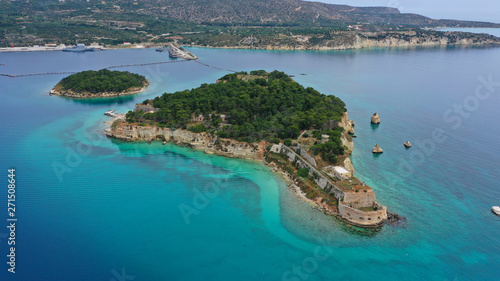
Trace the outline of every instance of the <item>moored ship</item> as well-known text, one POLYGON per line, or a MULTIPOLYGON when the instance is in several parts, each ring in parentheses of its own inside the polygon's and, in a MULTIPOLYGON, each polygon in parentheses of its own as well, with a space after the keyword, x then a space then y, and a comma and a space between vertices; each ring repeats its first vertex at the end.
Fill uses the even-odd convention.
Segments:
POLYGON ((172 58, 182 58, 184 57, 182 53, 177 50, 179 49, 170 48, 169 52, 169 56, 172 58))
POLYGON ((76 46, 63 49, 62 51, 65 52, 81 52, 94 51, 95 48, 93 47, 87 47, 83 44, 77 44, 76 46))

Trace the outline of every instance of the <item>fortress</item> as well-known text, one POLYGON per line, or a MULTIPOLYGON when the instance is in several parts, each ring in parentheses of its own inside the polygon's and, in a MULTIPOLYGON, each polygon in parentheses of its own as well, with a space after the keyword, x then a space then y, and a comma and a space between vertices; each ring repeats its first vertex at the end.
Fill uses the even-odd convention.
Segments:
POLYGON ((272 145, 271 152, 283 154, 287 156, 289 161, 297 164, 299 168, 307 168, 311 176, 315 175, 314 182, 322 189, 334 195, 338 202, 338 215, 342 220, 355 225, 363 227, 374 227, 382 225, 387 218, 387 208, 379 204, 376 200, 375 194, 369 186, 363 185, 357 185, 350 188, 342 187, 334 183, 315 167, 292 149, 281 143, 272 145))

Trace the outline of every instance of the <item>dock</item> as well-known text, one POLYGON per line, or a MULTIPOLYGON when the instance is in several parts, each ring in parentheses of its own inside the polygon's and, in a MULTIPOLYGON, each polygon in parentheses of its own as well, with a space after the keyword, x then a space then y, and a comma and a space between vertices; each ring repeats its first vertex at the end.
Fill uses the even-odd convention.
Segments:
POLYGON ((174 43, 170 44, 169 45, 170 49, 169 52, 169 56, 173 58, 182 58, 186 60, 196 60, 199 58, 198 57, 181 47, 174 43))
POLYGON ((119 116, 115 113, 114 114, 115 110, 110 110, 106 112, 103 114, 109 117, 110 117, 114 118, 119 116))

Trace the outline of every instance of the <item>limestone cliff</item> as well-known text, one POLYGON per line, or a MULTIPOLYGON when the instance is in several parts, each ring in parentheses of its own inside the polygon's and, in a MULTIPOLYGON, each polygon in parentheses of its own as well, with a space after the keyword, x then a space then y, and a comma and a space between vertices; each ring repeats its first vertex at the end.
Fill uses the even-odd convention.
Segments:
POLYGON ((327 35, 321 35, 318 37, 302 35, 296 36, 290 36, 289 40, 284 45, 280 40, 270 39, 259 44, 246 45, 202 46, 200 47, 232 48, 279 50, 336 50, 359 49, 379 47, 399 47, 440 46, 451 46, 460 45, 469 46, 492 45, 500 46, 500 38, 485 34, 475 34, 464 32, 450 32, 426 31, 419 30, 415 31, 393 31, 371 32, 340 31, 327 35), (298 40, 295 42, 289 42, 292 40, 298 40))
POLYGON ((344 132, 341 138, 342 144, 347 148, 346 153, 350 155, 352 153, 353 149, 353 142, 351 137, 349 136, 354 134, 354 121, 350 120, 349 119, 348 114, 349 113, 345 112, 341 119, 341 121, 337 125, 343 128, 344 128, 344 132))
POLYGON ((141 126, 137 124, 131 124, 124 122, 116 122, 108 129, 105 132, 107 136, 121 140, 128 141, 165 141, 188 146, 196 149, 200 149, 204 151, 208 154, 214 154, 229 157, 252 159, 262 159, 265 147, 265 142, 254 145, 229 139, 221 139, 215 136, 210 135, 204 132, 200 133, 194 133, 190 131, 178 129, 174 130, 167 128, 163 128, 156 126, 141 126))
POLYGON ((337 125, 344 128, 344 133, 343 133, 341 138, 342 144, 346 147, 345 154, 345 158, 343 161, 343 166, 352 173, 354 173, 354 168, 350 159, 350 155, 352 154, 354 147, 353 140, 351 136, 349 136, 354 134, 354 121, 350 120, 347 112, 345 112, 341 119, 341 121, 337 125))

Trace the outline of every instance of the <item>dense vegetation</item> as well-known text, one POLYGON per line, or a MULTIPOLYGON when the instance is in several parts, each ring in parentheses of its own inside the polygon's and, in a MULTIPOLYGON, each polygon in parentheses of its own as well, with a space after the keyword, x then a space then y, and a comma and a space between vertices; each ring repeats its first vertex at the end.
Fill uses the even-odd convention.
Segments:
POLYGON ((74 74, 62 79, 59 85, 64 90, 70 90, 77 93, 88 92, 92 93, 113 92, 120 92, 128 90, 132 88, 143 87, 147 82, 146 78, 142 75, 131 73, 127 71, 112 71, 105 69, 97 71, 85 71, 74 74))
MULTIPOLYGON (((127 122, 154 123, 173 128, 184 127, 195 132, 208 131, 216 132, 220 137, 236 139, 242 141, 252 142, 265 139, 275 143, 275 138, 285 139, 289 138, 293 139, 297 138, 302 130, 311 129, 332 134, 332 139, 339 138, 342 131, 338 126, 338 122, 345 111, 345 104, 339 98, 322 94, 310 87, 306 88, 294 81, 288 76, 282 72, 274 71, 270 73, 261 70, 248 73, 244 72, 229 74, 221 78, 217 84, 204 84, 197 88, 178 92, 172 94, 166 93, 159 97, 144 103, 151 104, 160 110, 154 113, 132 112, 127 113, 127 122), (193 117, 204 116, 203 122, 193 122, 193 117), (225 114, 225 122, 220 116, 225 114)), ((342 144, 336 140, 332 140, 333 145, 337 148, 342 144)), ((336 153, 343 153, 343 149, 336 149, 336 153)))

